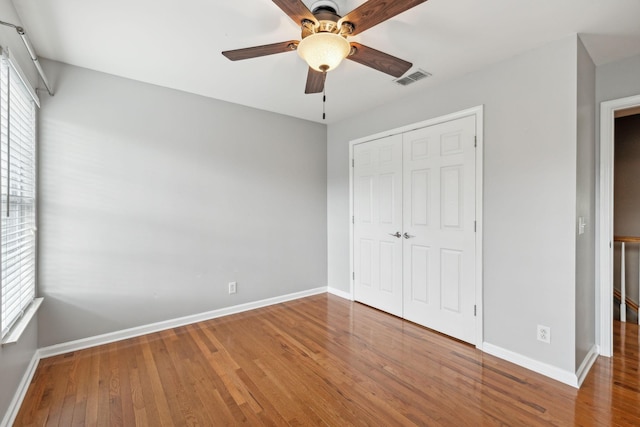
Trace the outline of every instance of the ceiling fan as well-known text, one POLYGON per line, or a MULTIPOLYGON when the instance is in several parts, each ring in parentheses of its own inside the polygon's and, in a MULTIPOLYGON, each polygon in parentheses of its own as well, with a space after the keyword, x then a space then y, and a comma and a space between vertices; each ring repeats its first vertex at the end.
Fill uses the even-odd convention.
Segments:
POLYGON ((326 73, 336 68, 344 58, 357 62, 395 77, 400 77, 412 67, 411 63, 358 43, 347 41, 347 37, 356 35, 426 1, 422 0, 369 0, 342 17, 337 12, 338 8, 334 1, 316 1, 311 12, 301 0, 272 0, 278 7, 301 27, 301 41, 295 40, 221 52, 228 59, 235 61, 297 50, 309 65, 305 94, 323 92, 325 83, 326 73))

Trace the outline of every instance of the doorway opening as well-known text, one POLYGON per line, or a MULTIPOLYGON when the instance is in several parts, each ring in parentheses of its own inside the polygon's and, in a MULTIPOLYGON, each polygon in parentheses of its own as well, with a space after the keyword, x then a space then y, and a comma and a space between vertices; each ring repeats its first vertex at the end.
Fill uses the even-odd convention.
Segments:
POLYGON ((601 103, 600 134, 600 171, 599 190, 598 253, 599 261, 597 265, 598 270, 597 275, 599 279, 598 305, 599 309, 596 317, 599 325, 597 341, 599 345, 601 355, 609 357, 613 356, 613 322, 614 312, 613 308, 614 284, 613 280, 614 266, 614 188, 615 142, 615 123, 616 117, 640 113, 640 95, 601 103))

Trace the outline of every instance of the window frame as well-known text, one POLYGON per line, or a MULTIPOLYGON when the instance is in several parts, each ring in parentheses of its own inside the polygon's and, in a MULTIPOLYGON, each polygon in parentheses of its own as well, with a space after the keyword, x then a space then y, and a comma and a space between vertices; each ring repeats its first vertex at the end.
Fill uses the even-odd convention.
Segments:
POLYGON ((37 298, 37 288, 38 239, 36 233, 38 221, 38 140, 37 111, 40 106, 36 91, 31 87, 23 72, 11 57, 9 50, 0 47, 0 129, 0 147, 6 144, 6 152, 0 148, 0 182, 2 198, 7 200, 2 202, 4 212, 0 212, 0 258, 0 344, 4 345, 17 342, 41 304, 43 298, 37 298), (19 214, 9 218, 13 221, 27 218, 28 222, 22 223, 18 221, 19 233, 16 245, 18 256, 12 260, 14 264, 5 270, 5 226, 6 214, 12 211, 11 195, 12 191, 17 198, 13 206, 19 214), (4 281, 8 270, 15 274, 16 269, 20 270, 17 284, 13 282, 12 287, 17 293, 10 302, 16 303, 9 318, 5 318, 7 304, 5 300, 5 288, 10 285, 4 281), (27 161, 12 165, 26 165, 27 173, 10 174, 10 163, 18 159, 11 155, 11 144, 14 140, 16 144, 13 148, 27 151, 23 159, 27 161), (5 187, 11 184, 10 176, 21 178, 18 182, 28 185, 31 189, 25 192, 15 186, 5 187), (11 134, 15 128, 21 129, 17 139, 12 138, 11 134), (27 269, 22 268, 23 259, 31 262, 27 269), (19 103, 22 108, 13 113, 11 107, 15 107, 19 103), (25 207, 30 211, 24 217, 20 213, 25 207), (23 275, 26 271, 26 287, 23 275), (17 125, 11 122, 19 119, 17 125))

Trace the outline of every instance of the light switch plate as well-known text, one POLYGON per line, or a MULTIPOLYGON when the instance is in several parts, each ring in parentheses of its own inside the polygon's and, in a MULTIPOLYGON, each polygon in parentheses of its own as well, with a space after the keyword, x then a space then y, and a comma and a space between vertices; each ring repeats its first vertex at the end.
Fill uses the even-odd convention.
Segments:
POLYGON ((578 220, 578 233, 579 235, 584 234, 585 230, 586 224, 584 217, 579 217, 578 220))

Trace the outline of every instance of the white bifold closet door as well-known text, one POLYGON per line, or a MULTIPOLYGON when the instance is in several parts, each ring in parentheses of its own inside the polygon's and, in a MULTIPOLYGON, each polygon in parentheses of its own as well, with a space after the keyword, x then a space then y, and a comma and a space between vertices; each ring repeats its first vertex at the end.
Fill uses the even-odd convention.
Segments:
POLYGON ((356 300, 423 325, 467 342, 475 343, 475 118, 470 116, 405 133, 356 145, 354 149, 354 291, 356 300))

